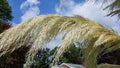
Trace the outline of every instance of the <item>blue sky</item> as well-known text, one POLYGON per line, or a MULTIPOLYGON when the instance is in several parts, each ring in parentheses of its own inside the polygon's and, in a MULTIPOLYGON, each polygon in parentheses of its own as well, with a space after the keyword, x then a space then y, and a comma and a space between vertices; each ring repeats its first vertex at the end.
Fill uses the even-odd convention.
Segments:
MULTIPOLYGON (((12 8, 12 14, 14 17, 14 19, 10 22, 17 24, 21 22, 22 21, 21 17, 26 13, 22 11, 26 11, 28 10, 21 9, 21 5, 27 1, 28 1, 35 2, 33 1, 39 2, 39 4, 31 3, 33 4, 40 9, 38 9, 39 11, 39 13, 34 16, 36 16, 48 14, 56 14, 56 12, 55 8, 59 6, 60 2, 60 0, 8 0, 8 1, 12 8)), ((79 3, 83 2, 83 0, 74 0, 74 2, 79 3)), ((26 9, 30 8, 31 7, 27 7, 26 9)), ((30 4, 29 2, 28 4, 30 4)), ((24 5, 23 7, 25 7, 24 5)))
MULTIPOLYGON (((102 2, 102 0, 97 3, 94 3, 94 4, 91 2, 84 2, 84 0, 66 0, 66 2, 65 2, 63 11, 61 11, 61 13, 62 15, 71 16, 79 15, 92 20, 97 22, 110 29, 112 29, 116 31, 120 34, 120 23, 119 23, 120 21, 116 21, 118 20, 117 16, 111 17, 106 17, 106 14, 109 13, 107 10, 103 10, 103 8, 101 8, 102 2)), ((11 5, 13 13, 12 11, 12 16, 13 14, 14 18, 11 22, 13 24, 18 24, 22 22, 23 21, 35 16, 50 14, 55 14, 59 11, 60 7, 59 8, 60 0, 8 0, 10 5, 11 5)), ((105 5, 107 5, 106 3, 105 5)))

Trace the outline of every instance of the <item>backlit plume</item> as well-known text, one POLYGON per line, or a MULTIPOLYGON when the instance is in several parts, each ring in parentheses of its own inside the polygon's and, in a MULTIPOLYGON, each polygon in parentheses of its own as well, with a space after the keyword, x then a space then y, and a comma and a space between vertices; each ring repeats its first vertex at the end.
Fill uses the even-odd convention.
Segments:
POLYGON ((82 44, 78 46, 80 46, 82 45, 85 50, 84 53, 85 60, 84 61, 86 68, 96 68, 97 65, 96 60, 97 62, 96 58, 98 55, 102 53, 103 54, 116 50, 120 48, 120 37, 113 31, 106 28, 95 22, 88 19, 84 18, 80 16, 76 16, 72 17, 55 15, 42 15, 44 16, 40 16, 32 18, 22 23, 7 30, 1 34, 0 35, 0 56, 5 55, 3 54, 9 53, 21 47, 22 46, 24 46, 29 43, 32 45, 29 51, 26 56, 26 63, 29 63, 34 57, 38 50, 42 48, 42 46, 46 45, 58 35, 61 34, 63 35, 63 38, 59 48, 57 50, 55 54, 54 53, 55 57, 53 61, 53 66, 58 61, 61 54, 70 47, 70 45, 75 43, 78 42, 82 44))

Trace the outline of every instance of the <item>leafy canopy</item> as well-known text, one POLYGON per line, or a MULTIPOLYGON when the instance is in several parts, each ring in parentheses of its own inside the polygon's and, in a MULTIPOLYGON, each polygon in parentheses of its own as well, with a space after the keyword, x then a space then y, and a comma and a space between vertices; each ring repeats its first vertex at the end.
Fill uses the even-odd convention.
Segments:
POLYGON ((8 21, 13 19, 13 16, 11 14, 12 12, 11 7, 8 2, 7 0, 0 0, 0 20, 4 21, 8 21))

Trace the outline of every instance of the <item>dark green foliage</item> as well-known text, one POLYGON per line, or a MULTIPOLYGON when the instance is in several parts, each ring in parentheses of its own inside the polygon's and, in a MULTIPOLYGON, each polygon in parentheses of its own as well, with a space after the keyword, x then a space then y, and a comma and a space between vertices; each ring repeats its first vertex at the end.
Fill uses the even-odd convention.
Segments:
POLYGON ((60 61, 64 62, 65 63, 69 63, 78 64, 82 64, 83 62, 83 55, 81 51, 81 48, 79 47, 74 46, 76 45, 71 45, 71 46, 68 50, 64 52, 60 59, 60 61))
MULTIPOLYGON (((34 61, 32 65, 31 64, 31 68, 50 68, 50 65, 52 61, 53 57, 53 55, 58 47, 56 47, 52 50, 51 50, 47 48, 46 48, 39 50, 34 59, 34 61)), ((83 56, 81 52, 81 48, 79 47, 74 46, 76 45, 71 45, 70 49, 69 49, 63 53, 63 54, 60 58, 60 60, 58 64, 61 64, 63 62, 68 63, 81 64, 82 64, 82 56, 83 56)))
POLYGON ((7 0, 0 0, 0 20, 7 21, 14 19, 13 18, 12 14, 11 16, 12 11, 10 6, 7 0))
POLYGON ((34 56, 34 61, 32 65, 31 64, 31 68, 49 68, 49 67, 51 60, 50 55, 51 57, 50 49, 46 48, 42 48, 44 49, 39 50, 35 57, 34 56))
POLYGON ((12 13, 11 8, 7 0, 0 0, 0 33, 1 33, 5 30, 11 27, 12 26, 8 23, 6 22, 13 19, 13 16, 10 14, 12 13))

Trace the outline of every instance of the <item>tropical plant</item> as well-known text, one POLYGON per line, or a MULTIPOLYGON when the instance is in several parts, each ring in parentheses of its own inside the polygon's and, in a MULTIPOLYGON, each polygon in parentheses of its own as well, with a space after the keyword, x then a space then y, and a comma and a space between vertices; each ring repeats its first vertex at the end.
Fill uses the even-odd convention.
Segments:
MULTIPOLYGON (((104 9, 108 9, 110 12, 110 13, 106 15, 108 16, 112 16, 117 15, 120 19, 120 0, 102 0, 103 2, 104 3, 109 2, 111 3, 107 5, 104 9)), ((101 1, 99 0, 86 0, 89 1, 101 1)))
POLYGON ((83 54, 84 54, 85 61, 84 61, 86 68, 97 68, 97 57, 99 54, 103 54, 102 55, 115 50, 119 49, 120 43, 120 38, 118 35, 118 34, 111 30, 109 30, 101 25, 96 23, 96 22, 86 19, 80 16, 70 17, 67 16, 51 15, 44 16, 35 17, 28 20, 16 26, 15 26, 8 30, 0 34, 0 55, 1 56, 10 52, 14 51, 14 50, 23 46, 29 42, 31 42, 32 45, 27 55, 26 62, 26 64, 29 64, 32 59, 33 61, 34 56, 35 56, 39 49, 41 49, 43 45, 45 45, 55 38, 57 35, 62 34, 63 36, 63 38, 59 48, 57 50, 55 54, 54 53, 55 57, 53 61, 53 64, 58 61, 59 57, 65 50, 69 49, 69 48, 71 44, 76 44, 78 41, 81 45, 80 46, 85 49, 85 50, 83 54))

